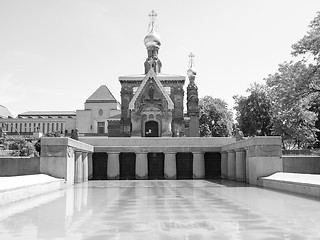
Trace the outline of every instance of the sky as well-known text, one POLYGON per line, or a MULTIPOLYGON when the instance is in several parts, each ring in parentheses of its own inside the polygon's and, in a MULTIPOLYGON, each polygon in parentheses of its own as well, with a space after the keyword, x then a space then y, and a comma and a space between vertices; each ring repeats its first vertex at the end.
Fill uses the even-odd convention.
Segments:
MULTIPOLYGON (((231 110, 234 105, 233 95, 247 95, 246 90, 253 82, 264 83, 264 79, 277 71, 279 64, 292 59, 290 47, 307 33, 309 24, 320 9, 320 0, 314 0, 160 0, 0 0, 0 105, 5 105, 14 116, 27 111, 73 111, 84 108, 84 102, 96 89, 105 84, 120 102, 120 89, 119 76, 140 74, 144 73, 144 63, 147 53, 143 40, 148 32, 149 14, 153 9, 157 14, 156 24, 161 40, 159 55, 162 64, 162 73, 186 76, 189 62, 188 54, 193 51, 197 73, 196 82, 200 97, 207 95, 225 100, 231 110)), ((185 94, 188 80, 185 85, 185 94)))

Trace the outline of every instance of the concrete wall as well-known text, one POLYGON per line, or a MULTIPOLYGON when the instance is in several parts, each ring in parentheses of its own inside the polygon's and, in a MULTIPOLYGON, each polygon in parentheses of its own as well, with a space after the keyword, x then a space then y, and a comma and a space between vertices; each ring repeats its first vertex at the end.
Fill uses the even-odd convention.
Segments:
POLYGON ((224 166, 222 170, 222 174, 227 176, 228 179, 240 181, 244 178, 247 183, 254 185, 259 185, 258 178, 268 176, 274 173, 283 171, 283 164, 281 156, 282 156, 281 148, 282 144, 281 137, 274 136, 270 137, 255 137, 243 140, 227 145, 223 146, 221 149, 222 154, 227 154, 227 158, 222 158, 222 166, 224 166), (245 151, 245 154, 237 154, 237 153, 245 151), (237 169, 242 170, 237 172, 237 169))
POLYGON ((138 153, 143 152, 220 152, 221 147, 235 142, 235 138, 221 137, 204 138, 196 137, 173 138, 171 137, 151 138, 145 137, 118 138, 97 137, 80 137, 79 140, 90 145, 94 146, 94 152, 134 152, 138 153))
POLYGON ((284 172, 295 173, 316 174, 320 174, 320 156, 282 156, 283 166, 283 170, 284 172))
POLYGON ((40 172, 40 158, 38 157, 1 157, 0 160, 0 176, 15 176, 26 175, 39 174, 40 172))
POLYGON ((93 152, 93 147, 89 145, 79 141, 69 138, 64 138, 60 137, 58 138, 42 137, 41 142, 40 172, 57 178, 61 178, 65 179, 68 185, 72 185, 76 182, 80 182, 87 181, 89 172, 88 167, 88 154, 93 152))

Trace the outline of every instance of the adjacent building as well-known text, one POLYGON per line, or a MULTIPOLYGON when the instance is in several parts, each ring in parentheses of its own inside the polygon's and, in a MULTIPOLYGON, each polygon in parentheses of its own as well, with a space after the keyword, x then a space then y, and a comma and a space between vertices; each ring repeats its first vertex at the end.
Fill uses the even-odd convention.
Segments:
POLYGON ((19 114, 15 119, 11 114, 3 115, 10 112, 7 110, 2 112, 0 119, 0 126, 8 135, 39 136, 39 133, 46 134, 52 132, 59 132, 65 136, 69 136, 74 129, 78 129, 79 134, 86 136, 87 135, 99 135, 108 136, 108 122, 117 120, 119 123, 120 117, 120 107, 118 103, 107 87, 108 86, 102 85, 85 101, 85 110, 69 111, 30 111, 19 114))
POLYGON ((83 136, 110 136, 114 137, 118 136, 135 137, 182 137, 186 136, 195 137, 199 136, 199 122, 198 89, 195 83, 196 72, 194 68, 193 59, 194 55, 190 54, 190 61, 189 68, 187 72, 189 83, 187 89, 187 111, 184 113, 184 85, 186 80, 185 76, 161 73, 162 63, 158 56, 161 44, 161 40, 156 30, 156 26, 155 21, 156 15, 153 10, 150 15, 149 31, 145 37, 144 42, 147 52, 147 57, 144 63, 144 74, 125 76, 120 76, 119 81, 121 85, 121 106, 117 101, 113 95, 105 85, 100 86, 85 102, 83 110, 69 111, 56 111, 28 112, 19 114, 17 118, 13 118, 11 114, 5 114, 0 120, 0 126, 9 134, 31 135, 38 132, 46 134, 46 133, 58 131, 66 136, 71 133, 72 130, 77 129, 79 134, 83 136))

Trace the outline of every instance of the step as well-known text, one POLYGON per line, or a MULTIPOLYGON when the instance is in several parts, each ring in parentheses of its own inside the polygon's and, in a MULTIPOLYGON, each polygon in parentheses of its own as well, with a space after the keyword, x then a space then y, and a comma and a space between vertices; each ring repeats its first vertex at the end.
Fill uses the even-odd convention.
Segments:
POLYGON ((66 183, 64 179, 60 179, 56 178, 43 174, 36 174, 34 175, 15 176, 9 177, 0 177, 0 205, 2 205, 14 202, 32 197, 38 195, 53 191, 64 189, 66 187, 66 183))
POLYGON ((320 174, 311 174, 289 173, 279 172, 266 177, 261 177, 259 180, 262 186, 268 188, 280 190, 289 192, 302 194, 316 197, 320 197, 320 174))

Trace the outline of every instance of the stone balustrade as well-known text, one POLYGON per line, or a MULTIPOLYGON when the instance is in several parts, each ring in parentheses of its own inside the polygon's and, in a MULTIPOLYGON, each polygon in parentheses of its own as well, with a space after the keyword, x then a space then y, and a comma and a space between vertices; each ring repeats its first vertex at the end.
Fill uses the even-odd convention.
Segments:
POLYGON ((221 151, 222 155, 221 160, 221 169, 222 177, 232 180, 241 181, 245 181, 250 184, 258 185, 258 178, 270 175, 274 173, 283 171, 282 157, 281 148, 282 144, 281 137, 275 136, 269 136, 267 137, 255 137, 235 142, 221 147, 221 151))
POLYGON ((65 179, 68 185, 76 183, 88 181, 89 176, 92 169, 92 162, 90 163, 89 159, 92 160, 92 154, 90 154, 94 151, 94 147, 85 143, 69 138, 62 138, 42 137, 41 142, 40 172, 54 177, 61 178, 65 179))

